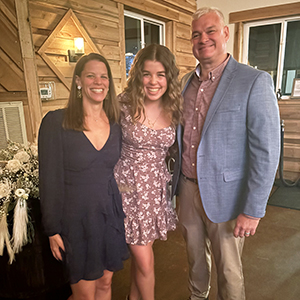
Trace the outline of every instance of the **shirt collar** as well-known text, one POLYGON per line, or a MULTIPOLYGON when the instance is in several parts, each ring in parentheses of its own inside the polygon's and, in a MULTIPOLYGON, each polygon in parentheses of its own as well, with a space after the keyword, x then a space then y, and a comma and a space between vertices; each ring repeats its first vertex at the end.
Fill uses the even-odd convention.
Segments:
MULTIPOLYGON (((212 81, 212 82, 221 76, 231 56, 228 52, 227 57, 219 66, 218 66, 209 73, 209 79, 207 79, 212 81)), ((195 74, 198 78, 200 81, 201 67, 199 62, 195 70, 195 74)))

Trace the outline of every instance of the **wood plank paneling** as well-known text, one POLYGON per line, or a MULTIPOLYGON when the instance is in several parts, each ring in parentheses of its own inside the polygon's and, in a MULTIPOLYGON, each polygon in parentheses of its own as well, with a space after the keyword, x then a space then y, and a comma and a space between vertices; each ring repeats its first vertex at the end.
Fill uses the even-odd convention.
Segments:
POLYGON ((17 21, 15 13, 15 8, 14 1, 10 0, 0 0, 0 9, 9 21, 17 28, 17 21))
POLYGON ((63 99, 65 100, 55 100, 47 101, 43 102, 43 106, 42 111, 43 116, 49 111, 64 108, 67 104, 67 99, 63 99))
POLYGON ((113 0, 115 1, 123 4, 127 6, 132 7, 141 11, 142 12, 150 13, 156 16, 164 18, 170 20, 178 21, 179 19, 179 12, 167 6, 161 4, 154 1, 148 0, 113 0))
POLYGON ((192 52, 192 45, 190 40, 179 38, 177 38, 176 43, 176 49, 179 53, 180 52, 187 54, 191 54, 192 52))
POLYGON ((183 39, 190 40, 191 38, 191 27, 190 25, 186 25, 179 23, 177 25, 177 29, 176 36, 183 39))
MULTIPOLYGON (((55 78, 54 80, 48 80, 55 82, 55 88, 56 100, 64 100, 69 98, 69 91, 65 86, 65 85, 59 82, 56 82, 55 78)), ((71 78, 70 80, 70 85, 71 83, 71 78)), ((50 79, 49 77, 48 79, 50 79)))
POLYGON ((28 105, 23 105, 24 116, 25 120, 26 127, 27 139, 30 142, 35 142, 35 139, 34 132, 31 125, 31 113, 28 105))
MULTIPOLYGON (((300 156, 300 145, 296 145, 288 143, 285 143, 284 156, 284 157, 289 158, 294 158, 298 159, 300 156)), ((300 159, 299 160, 300 162, 300 159)))
POLYGON ((51 59, 51 56, 48 56, 57 69, 61 72, 63 77, 68 78, 72 78, 74 70, 75 64, 75 63, 64 62, 56 61, 51 59))
POLYGON ((30 1, 29 4, 31 23, 32 28, 42 29, 46 29, 46 30, 51 32, 56 26, 59 22, 65 13, 67 9, 59 9, 49 8, 49 6, 41 5, 38 4, 34 2, 30 1))
MULTIPOLYGON (((116 46, 112 46, 101 43, 102 44, 96 44, 98 48, 99 48, 106 58, 112 60, 116 60, 120 61, 123 56, 123 52, 121 50, 120 52, 120 47, 116 46)), ((125 49, 124 51, 124 58, 125 56, 125 49)))
MULTIPOLYGON (((64 76, 68 74, 64 74, 61 69, 58 68, 56 63, 54 62, 52 62, 51 58, 50 58, 44 53, 42 53, 40 54, 43 59, 46 63, 52 70, 53 72, 55 69, 55 73, 57 76, 65 86, 69 89, 70 89, 70 81, 66 78, 72 76, 64 76)), ((64 65, 61 65, 61 67, 64 67, 64 65)))
POLYGON ((1 31, 0 45, 0 102, 22 101, 23 105, 26 125, 27 136, 30 141, 33 140, 33 132, 31 124, 31 118, 30 114, 26 114, 26 110, 28 107, 28 99, 23 71, 23 67, 18 29, 18 25, 15 7, 15 0, 0 0, 0 33, 1 31))
MULTIPOLYGON (((70 8, 62 18, 51 33, 44 42, 38 51, 39 54, 45 62, 52 70, 66 87, 70 89, 69 78, 73 75, 69 75, 71 68, 73 74, 74 69, 74 64, 67 63, 65 52, 67 50, 65 45, 66 44, 62 43, 65 39, 68 43, 68 39, 73 42, 73 37, 83 37, 87 51, 86 53, 95 52, 99 53, 99 50, 93 42, 89 35, 84 28, 76 16, 70 8), (59 52, 63 54, 63 56, 55 55, 50 55, 59 52), (53 51, 53 44, 57 46, 53 51)), ((71 50, 73 47, 70 47, 71 50)))
POLYGON ((114 86, 115 84, 116 93, 117 95, 121 93, 123 91, 124 87, 123 85, 125 84, 123 83, 122 79, 118 79, 114 78, 114 86))
POLYGON ((37 72, 35 60, 35 55, 33 51, 33 46, 31 29, 28 5, 28 1, 15 1, 16 7, 16 14, 18 23, 18 27, 22 57, 23 64, 24 68, 24 76, 26 84, 26 88, 28 97, 28 107, 30 114, 30 123, 33 140, 31 139, 30 141, 36 140, 38 135, 38 131, 41 120, 42 114, 42 108, 39 91, 37 72))
POLYGON ((103 26, 102 24, 96 23, 89 21, 84 22, 87 33, 88 32, 90 36, 94 38, 106 40, 110 41, 114 41, 117 39, 119 39, 119 30, 118 26, 103 26))
POLYGON ((33 36, 32 36, 35 49, 37 51, 45 41, 47 39, 48 35, 36 34, 33 33, 33 36))
POLYGON ((10 21, 7 17, 4 12, 8 10, 11 15, 12 13, 3 2, 1 2, 0 13, 0 30, 1 34, 0 43, 0 59, 3 65, 1 63, 0 78, 0 85, 8 91, 19 91, 17 90, 24 91, 25 89, 22 59, 19 39, 17 27, 10 21))
MULTIPOLYGON (((34 46, 43 59, 37 56, 37 67, 40 81, 54 81, 56 86, 56 100, 47 101, 43 102, 43 111, 61 107, 68 97, 67 87, 69 87, 75 64, 68 63, 67 50, 72 48, 73 38, 76 33, 76 25, 70 21, 66 26, 62 24, 61 28, 57 30, 59 24, 68 10, 72 9, 74 15, 82 26, 95 46, 108 60, 111 67, 117 92, 121 92, 126 84, 125 67, 125 54, 124 5, 128 9, 166 22, 166 28, 167 44, 174 53, 181 72, 185 74, 195 67, 195 60, 191 52, 190 33, 191 15, 196 9, 196 0, 190 0, 87 0, 83 1, 77 0, 49 0, 45 1, 29 0, 34 46), (55 30, 55 39, 49 39, 55 30)), ((89 47, 85 46, 86 53, 90 52, 89 47)))
POLYGON ((166 20, 170 20, 183 23, 189 25, 191 22, 191 15, 195 12, 197 7, 196 5, 196 1, 192 0, 188 1, 176 0, 152 0, 154 1, 148 0, 112 0, 123 4, 127 6, 125 7, 133 8, 140 11, 142 13, 151 14, 154 16, 160 17, 166 20))
POLYGON ((119 27, 119 24, 120 20, 118 16, 118 14, 114 14, 109 17, 109 18, 101 13, 104 13, 101 11, 102 12, 97 14, 97 16, 93 15, 85 14, 81 13, 77 13, 75 14, 79 17, 78 18, 82 24, 85 24, 86 21, 98 24, 98 25, 110 27, 115 28, 119 27))
POLYGON ((39 78, 40 77, 53 77, 57 76, 55 74, 49 67, 41 58, 41 57, 37 55, 36 58, 37 70, 39 78))
POLYGON ((28 105, 27 96, 27 92, 1 92, 0 95, 0 102, 7 102, 18 101, 22 101, 23 103, 23 105, 28 105))
MULTIPOLYGON (((192 22, 192 17, 191 15, 187 15, 187 14, 180 13, 179 15, 179 19, 178 22, 190 26, 192 22)), ((195 6, 195 10, 196 12, 196 8, 195 6)))
POLYGON ((76 0, 71 1, 67 0, 47 0, 47 2, 43 1, 34 1, 43 7, 42 10, 46 10, 48 7, 48 11, 60 8, 65 9, 71 8, 78 15, 82 14, 97 17, 99 17, 99 14, 105 16, 105 19, 115 18, 118 13, 117 5, 115 2, 108 0, 84 0, 86 1, 76 0))
POLYGON ((243 41, 243 23, 240 22, 235 24, 234 37, 234 42, 233 57, 238 61, 242 61, 242 57, 243 41))
POLYGON ((165 45, 169 48, 171 52, 176 53, 176 37, 175 32, 176 34, 177 23, 173 21, 170 21, 166 23, 166 32, 168 32, 165 39, 165 45))
POLYGON ((292 104, 286 105, 287 104, 283 105, 279 104, 280 109, 280 113, 281 119, 296 119, 300 120, 300 105, 296 105, 291 103, 292 104))
POLYGON ((114 40, 108 41, 110 40, 105 40, 93 37, 94 42, 97 46, 99 49, 103 46, 99 47, 99 45, 108 46, 120 47, 120 40, 114 40))
POLYGON ((8 55, 1 49, 0 50, 0 66, 1 64, 0 73, 0 81, 2 86, 8 91, 26 91, 26 89, 23 71, 16 66, 12 61, 8 55))
POLYGON ((166 5, 171 4, 174 9, 178 9, 180 8, 184 11, 189 11, 187 12, 194 13, 195 11, 195 1, 183 0, 162 0, 161 3, 166 5))
POLYGON ((284 170, 287 171, 291 172, 298 173, 300 174, 300 161, 293 160, 287 159, 285 159, 284 164, 284 170))
POLYGON ((177 56, 177 60, 176 60, 178 65, 183 66, 191 66, 195 67, 196 62, 195 57, 191 54, 184 54, 186 55, 177 56))
POLYGON ((285 132, 294 133, 300 133, 300 119, 298 120, 294 120, 286 119, 284 120, 285 126, 285 132))
POLYGON ((295 181, 296 179, 300 177, 300 100, 281 100, 279 102, 280 114, 281 120, 284 120, 284 161, 283 165, 284 177, 285 178, 295 181))
POLYGON ((296 172, 284 171, 284 178, 288 180, 291 180, 293 182, 297 181, 299 178, 299 173, 296 172))
POLYGON ((285 143, 293 144, 297 144, 300 145, 300 133, 298 132, 293 133, 285 132, 284 139, 285 143))
POLYGON ((113 75, 114 79, 120 79, 122 78, 121 71, 121 66, 119 61, 110 60, 108 59, 109 64, 113 75))
MULTIPOLYGON (((125 32, 124 11, 124 5, 120 3, 117 4, 118 8, 118 15, 120 20, 119 27, 119 35, 120 39, 119 44, 119 51, 115 48, 111 50, 114 50, 114 54, 117 51, 120 55, 119 59, 120 65, 120 73, 121 75, 120 82, 121 83, 116 86, 116 91, 118 94, 122 92, 126 85, 126 73, 125 46, 125 32)), ((112 59, 113 57, 107 53, 106 57, 112 59)), ((105 51, 105 48, 101 50, 105 51)), ((102 52, 106 55, 106 52, 102 52)))
POLYGON ((300 9, 300 2, 294 2, 296 3, 291 3, 280 5, 265 7, 254 9, 247 10, 243 11, 235 12, 229 14, 229 23, 247 22, 250 21, 267 19, 274 18, 291 16, 295 15, 299 15, 300 9))

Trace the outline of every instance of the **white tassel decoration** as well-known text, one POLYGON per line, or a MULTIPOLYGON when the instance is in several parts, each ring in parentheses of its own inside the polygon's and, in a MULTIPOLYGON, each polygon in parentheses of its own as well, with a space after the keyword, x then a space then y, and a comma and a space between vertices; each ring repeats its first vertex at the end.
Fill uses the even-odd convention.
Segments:
POLYGON ((9 261, 10 265, 13 261, 14 259, 14 252, 11 246, 10 240, 10 236, 8 230, 7 219, 6 215, 7 215, 6 209, 5 208, 5 213, 1 214, 0 215, 0 256, 4 256, 3 255, 4 246, 6 245, 7 252, 9 257, 9 261))
POLYGON ((18 198, 17 203, 14 210, 14 215, 13 232, 13 236, 12 240, 13 248, 14 253, 17 253, 21 251, 23 246, 28 243, 27 236, 27 225, 28 221, 27 206, 27 201, 23 198, 18 198))

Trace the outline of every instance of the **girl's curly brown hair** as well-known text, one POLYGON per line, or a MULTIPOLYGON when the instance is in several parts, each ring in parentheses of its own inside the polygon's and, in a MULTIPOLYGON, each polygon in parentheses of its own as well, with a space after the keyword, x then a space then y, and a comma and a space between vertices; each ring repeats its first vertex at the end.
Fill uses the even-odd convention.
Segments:
POLYGON ((182 99, 179 80, 178 77, 179 71, 176 65, 175 58, 174 56, 168 48, 164 46, 156 44, 151 44, 138 52, 134 60, 133 64, 129 73, 129 77, 127 83, 127 87, 123 90, 127 97, 122 97, 125 104, 127 104, 132 120, 136 121, 141 118, 141 112, 145 117, 144 104, 145 94, 143 84, 143 70, 145 61, 147 60, 160 62, 164 66, 167 83, 167 89, 162 98, 162 104, 165 111, 170 116, 173 127, 181 122, 182 108, 182 99))

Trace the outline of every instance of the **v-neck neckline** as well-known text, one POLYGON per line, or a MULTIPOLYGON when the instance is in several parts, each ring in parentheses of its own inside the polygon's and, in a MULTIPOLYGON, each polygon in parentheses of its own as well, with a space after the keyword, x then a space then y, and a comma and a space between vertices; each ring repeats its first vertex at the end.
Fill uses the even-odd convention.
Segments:
POLYGON ((100 149, 97 149, 95 146, 87 136, 84 132, 83 130, 82 133, 91 146, 93 147, 95 151, 100 152, 107 144, 111 136, 111 124, 109 124, 109 134, 107 139, 103 145, 100 149))

